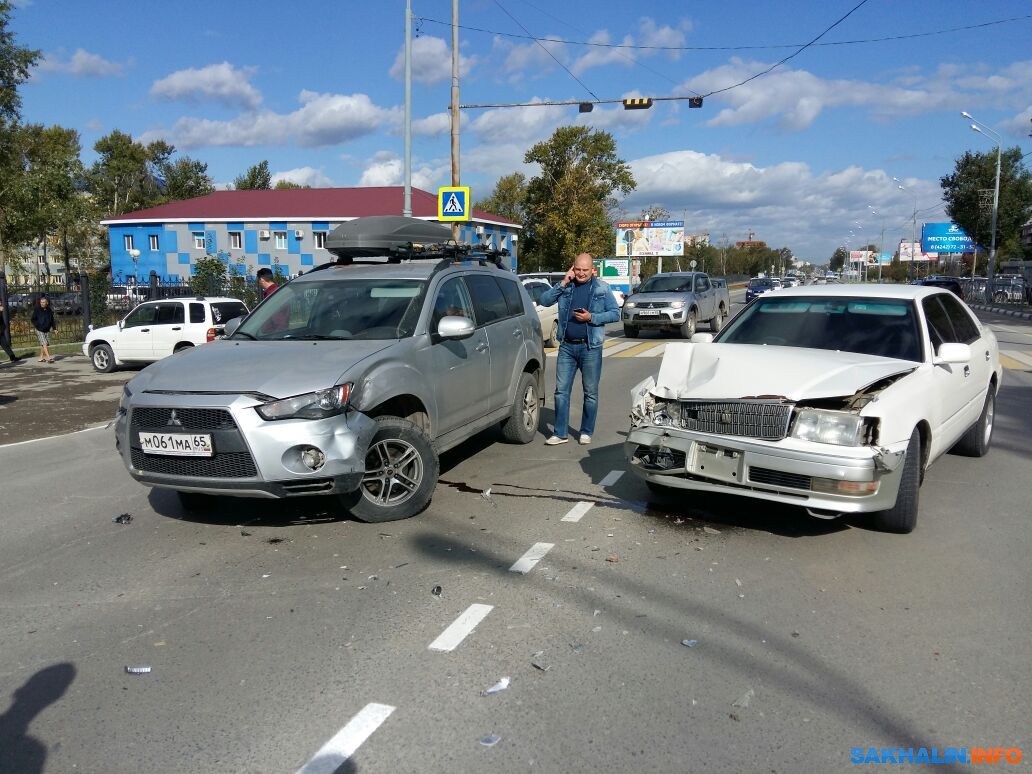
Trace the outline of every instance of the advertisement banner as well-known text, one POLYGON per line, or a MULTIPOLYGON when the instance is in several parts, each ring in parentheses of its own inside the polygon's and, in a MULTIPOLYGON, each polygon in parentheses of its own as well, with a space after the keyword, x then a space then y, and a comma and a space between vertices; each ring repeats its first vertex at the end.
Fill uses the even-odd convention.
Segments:
POLYGON ((891 264, 893 256, 891 253, 882 252, 878 254, 878 263, 881 265, 886 266, 891 264))
POLYGON ((927 253, 920 251, 920 244, 906 240, 900 242, 899 248, 900 262, 907 262, 913 261, 917 262, 938 262, 938 255, 935 253, 927 253))
POLYGON ((927 253, 970 253, 975 251, 975 244, 973 239, 969 236, 955 223, 949 222, 947 223, 926 223, 922 224, 921 249, 927 253))
POLYGON ((630 257, 683 256, 684 240, 684 221, 634 221, 632 222, 620 222, 616 224, 616 257, 630 257))
POLYGON ((627 293, 630 287, 630 280, 631 260, 627 258, 608 258, 604 259, 595 259, 593 263, 598 276, 612 287, 627 293))
POLYGON ((867 264, 874 263, 876 253, 869 250, 862 250, 860 251, 850 251, 850 264, 867 264))

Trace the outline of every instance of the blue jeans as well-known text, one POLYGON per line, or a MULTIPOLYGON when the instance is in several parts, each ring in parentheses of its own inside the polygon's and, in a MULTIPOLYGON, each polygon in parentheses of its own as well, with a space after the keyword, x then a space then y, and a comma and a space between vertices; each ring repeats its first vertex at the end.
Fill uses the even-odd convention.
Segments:
POLYGON ((584 402, 580 430, 582 434, 593 435, 597 413, 598 393, 602 363, 602 347, 589 348, 586 344, 573 344, 564 341, 559 347, 556 369, 556 387, 554 395, 555 416, 554 434, 564 439, 568 434, 570 400, 575 372, 580 369, 584 402))

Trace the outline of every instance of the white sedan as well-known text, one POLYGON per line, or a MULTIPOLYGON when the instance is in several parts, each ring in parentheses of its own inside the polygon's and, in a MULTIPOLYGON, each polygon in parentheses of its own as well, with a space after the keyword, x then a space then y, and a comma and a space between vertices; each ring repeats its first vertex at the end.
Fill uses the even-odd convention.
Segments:
POLYGON ((996 338, 953 293, 931 286, 829 285, 790 288, 757 298, 716 334, 696 334, 690 343, 668 343, 658 376, 637 386, 632 394, 632 426, 624 448, 631 467, 656 493, 684 489, 726 493, 802 506, 816 517, 831 518, 849 513, 871 513, 874 526, 892 532, 910 532, 916 525, 920 484, 929 465, 947 451, 978 457, 987 454, 992 436, 996 396, 1002 375, 996 338))

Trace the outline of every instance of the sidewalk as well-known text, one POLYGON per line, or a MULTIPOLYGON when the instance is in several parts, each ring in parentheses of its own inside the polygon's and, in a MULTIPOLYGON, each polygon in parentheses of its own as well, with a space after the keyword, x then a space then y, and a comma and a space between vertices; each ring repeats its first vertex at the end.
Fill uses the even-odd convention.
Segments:
POLYGON ((137 368, 102 374, 95 371, 87 358, 80 354, 58 354, 54 364, 39 363, 35 357, 25 359, 15 366, 4 360, 0 365, 0 445, 67 433, 113 420, 123 385, 139 372, 137 368))

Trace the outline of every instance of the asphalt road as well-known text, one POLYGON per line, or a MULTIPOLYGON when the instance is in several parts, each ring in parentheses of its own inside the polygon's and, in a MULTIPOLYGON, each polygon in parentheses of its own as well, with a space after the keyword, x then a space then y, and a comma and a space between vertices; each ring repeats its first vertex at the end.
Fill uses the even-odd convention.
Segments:
MULTIPOLYGON (((387 525, 357 524, 325 501, 278 503, 226 500, 206 519, 186 515, 173 495, 145 489, 128 479, 105 428, 0 449, 4 485, 0 535, 0 772, 282 772, 297 771, 384 772, 578 771, 848 772, 851 747, 1017 747, 1029 754, 1029 487, 1032 374, 1011 367, 1000 391, 994 449, 980 461, 947 455, 932 467, 924 483, 918 529, 908 537, 876 533, 854 522, 815 522, 796 509, 728 497, 691 498, 661 506, 649 504, 646 488, 622 470, 629 388, 657 368, 659 359, 621 351, 605 358, 599 426, 591 447, 542 445, 511 446, 485 435, 446 455, 434 501, 421 517, 387 525), (443 643, 456 621, 476 615, 474 628, 443 643), (511 683, 495 695, 480 694, 505 676, 511 683), (126 666, 150 666, 148 674, 127 675, 126 666)), ((1032 352, 1032 326, 1003 318, 993 324, 1006 352, 1032 352)))

